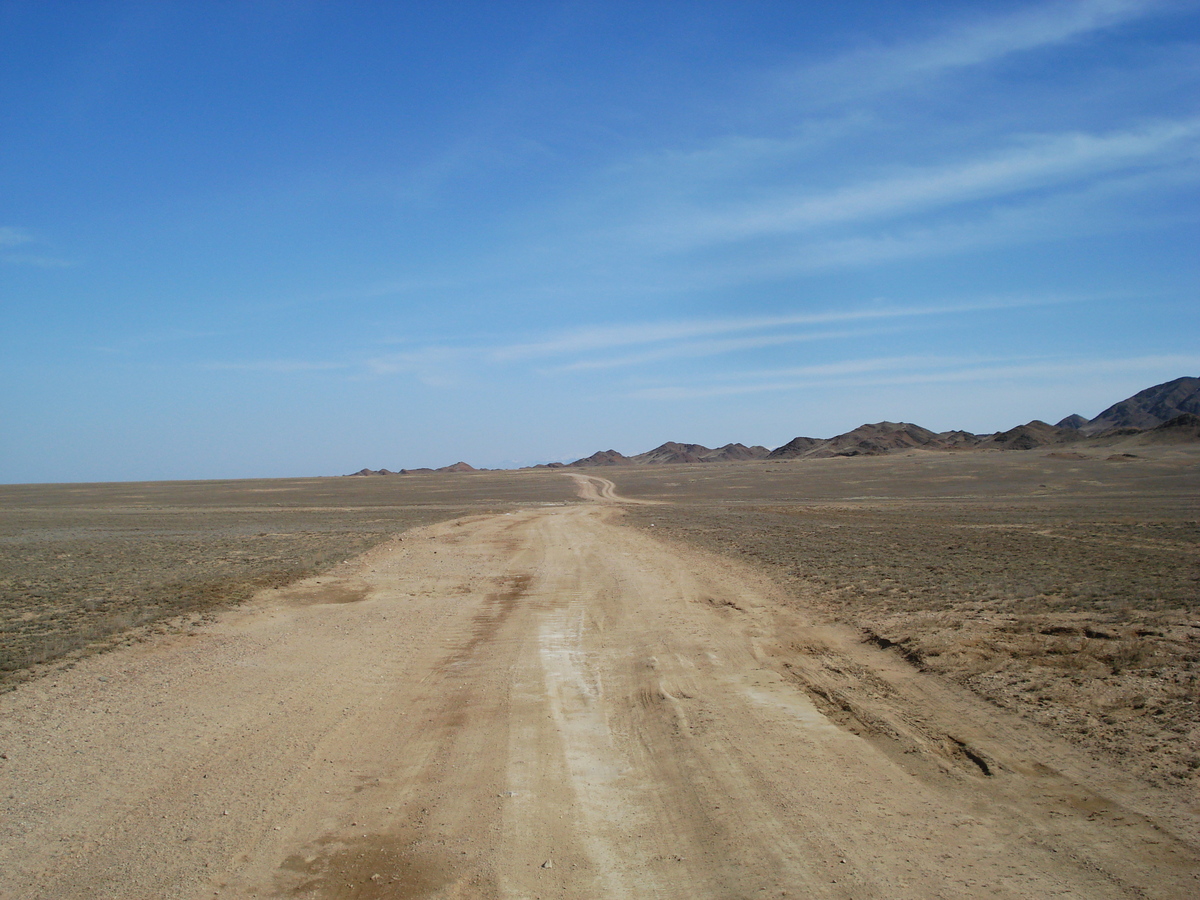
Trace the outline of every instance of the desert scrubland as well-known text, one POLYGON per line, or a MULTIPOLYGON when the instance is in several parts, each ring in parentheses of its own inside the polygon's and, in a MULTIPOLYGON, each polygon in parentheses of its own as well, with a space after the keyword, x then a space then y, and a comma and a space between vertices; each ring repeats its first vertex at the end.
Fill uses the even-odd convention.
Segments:
POLYGON ((1200 792, 1200 451, 1188 448, 1139 448, 1139 454, 1026 452, 999 454, 935 454, 807 461, 804 465, 751 463, 711 470, 693 467, 607 471, 623 495, 666 502, 662 507, 630 506, 627 519, 672 537, 752 561, 777 577, 804 607, 861 630, 863 639, 893 649, 918 668, 950 678, 1004 708, 1012 709, 1088 748, 1114 755, 1143 778, 1200 792))
POLYGON ((8 687, 0 701, 0 897, 830 897, 1194 897, 1200 887, 1199 719, 1197 715, 1200 453, 1185 445, 1110 452, 911 453, 868 458, 173 485, 27 486, 0 489, 8 687))
POLYGON ((495 476, 427 476, 383 482, 344 478, 0 486, 0 686, 25 679, 33 666, 130 639, 129 630, 188 614, 199 617, 250 598, 257 589, 282 586, 329 568, 405 529, 479 511, 504 511, 516 505, 565 499, 573 495, 564 480, 536 472, 495 476))

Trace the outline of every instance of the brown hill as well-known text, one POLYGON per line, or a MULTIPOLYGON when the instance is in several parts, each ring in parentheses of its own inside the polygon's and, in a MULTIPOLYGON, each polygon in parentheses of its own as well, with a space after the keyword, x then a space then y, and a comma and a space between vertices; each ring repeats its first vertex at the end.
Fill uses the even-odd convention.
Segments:
POLYGON ((909 423, 884 422, 865 424, 849 432, 833 437, 806 455, 812 458, 839 456, 880 455, 894 451, 918 448, 940 449, 943 445, 937 434, 920 426, 909 423))
POLYGON ((606 451, 598 451, 590 456, 567 464, 572 467, 582 467, 624 465, 633 463, 631 459, 614 450, 610 449, 606 451))
POLYGON ((704 463, 766 458, 771 453, 767 448, 760 446, 749 447, 739 443, 731 443, 715 449, 698 444, 669 441, 649 451, 627 457, 614 450, 600 451, 589 457, 570 463, 572 467, 582 467, 620 465, 657 465, 687 463, 704 463))
POLYGON ((881 455, 889 452, 916 448, 931 449, 946 449, 961 442, 957 435, 975 441, 975 436, 965 432, 950 432, 940 435, 912 423, 882 422, 862 425, 851 431, 825 440, 806 437, 798 437, 771 452, 768 457, 772 459, 805 458, 826 458, 837 456, 881 455))
POLYGON ((969 449, 978 445, 981 439, 978 435, 963 430, 953 430, 937 434, 938 441, 944 449, 969 449))
POLYGON ((1174 430, 1192 430, 1200 428, 1200 415, 1189 413, 1184 413, 1165 422, 1153 429, 1156 432, 1164 432, 1174 430))
POLYGON ((702 462, 713 462, 736 461, 752 459, 763 459, 768 457, 771 451, 765 447, 757 445, 749 447, 740 443, 730 443, 702 455, 702 462))
POLYGON ((1182 414, 1200 415, 1200 377, 1182 377, 1146 389, 1109 407, 1081 428, 1084 433, 1092 435, 1116 429, 1131 428, 1142 430, 1152 429, 1182 414))
POLYGON ((771 451, 768 456, 769 459, 784 459, 802 457, 815 448, 825 443, 824 439, 818 439, 809 437, 799 436, 782 446, 771 451))
POLYGON ((654 464, 693 463, 704 462, 703 455, 713 453, 712 449, 698 444, 685 444, 669 441, 652 450, 630 457, 630 460, 636 464, 654 464))
POLYGON ((1088 424, 1088 420, 1079 414, 1073 414, 1064 418, 1057 423, 1055 427, 1069 429, 1078 431, 1088 424))
POLYGON ((1050 425, 1040 420, 1033 420, 1028 423, 988 437, 981 440, 978 445, 981 449, 1027 450, 1049 445, 1067 443, 1080 440, 1082 436, 1077 430, 1050 425))
POLYGON ((1200 416, 1189 413, 1185 413, 1171 419, 1152 429, 1139 433, 1124 443, 1138 445, 1148 445, 1188 443, 1200 440, 1200 416))
POLYGON ((459 472, 474 472, 479 470, 463 461, 460 461, 454 464, 436 469, 438 473, 459 472))

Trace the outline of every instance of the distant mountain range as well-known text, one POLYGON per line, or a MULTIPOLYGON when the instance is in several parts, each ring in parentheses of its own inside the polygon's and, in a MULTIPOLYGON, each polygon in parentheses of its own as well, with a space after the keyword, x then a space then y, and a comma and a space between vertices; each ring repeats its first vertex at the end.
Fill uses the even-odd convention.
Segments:
POLYGON ((392 471, 385 468, 377 470, 373 470, 366 468, 351 474, 355 476, 394 475, 404 475, 483 471, 461 461, 454 464, 435 469, 431 468, 401 469, 397 471, 392 471))
MULTIPOLYGON (((885 422, 862 425, 851 431, 826 439, 798 436, 777 449, 733 443, 715 449, 696 444, 669 442, 635 456, 626 456, 614 450, 604 450, 573 462, 544 464, 533 468, 583 468, 587 467, 721 462, 754 459, 780 459, 873 456, 910 449, 951 451, 974 450, 1025 450, 1058 445, 1103 446, 1121 438, 1152 444, 1200 441, 1200 377, 1183 377, 1144 390, 1113 405, 1090 420, 1076 414, 1066 417, 1053 426, 1037 419, 1006 431, 983 436, 963 431, 933 432, 916 424, 885 422)), ((362 470, 354 475, 379 475, 477 471, 463 461, 440 469, 362 470)))
POLYGON ((713 450, 700 445, 669 442, 648 452, 628 457, 613 450, 601 451, 567 465, 577 467, 720 461, 734 459, 779 459, 872 456, 913 449, 932 450, 1026 450, 1040 447, 1145 434, 1150 443, 1200 440, 1200 378, 1184 377, 1142 391, 1112 406, 1090 420, 1076 414, 1065 418, 1053 426, 1038 419, 1003 432, 981 435, 963 431, 934 432, 915 424, 886 422, 865 424, 849 432, 825 439, 800 436, 775 449, 732 444, 713 450))
POLYGON ((771 452, 768 448, 760 446, 748 447, 740 443, 730 444, 714 449, 697 444, 682 444, 674 442, 667 442, 656 448, 628 458, 614 450, 600 451, 585 459, 578 460, 569 465, 577 467, 592 466, 716 462, 766 458, 771 452))

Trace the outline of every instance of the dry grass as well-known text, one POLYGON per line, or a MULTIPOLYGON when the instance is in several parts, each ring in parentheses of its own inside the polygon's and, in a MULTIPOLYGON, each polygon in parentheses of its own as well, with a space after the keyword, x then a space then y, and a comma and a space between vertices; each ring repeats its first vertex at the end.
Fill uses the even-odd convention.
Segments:
POLYGON ((1146 454, 1131 462, 1050 458, 1041 453, 938 455, 749 465, 609 472, 624 494, 672 501, 669 506, 629 508, 629 520, 647 527, 653 521, 656 535, 687 541, 764 566, 792 587, 797 599, 828 618, 861 628, 864 639, 899 652, 920 668, 955 680, 993 701, 1047 725, 1073 741, 1112 754, 1150 780, 1162 783, 1200 783, 1200 451, 1176 449, 1146 454))
POLYGON ((197 615, 246 600, 263 587, 278 587, 327 569, 410 527, 486 510, 500 510, 537 502, 562 502, 574 495, 566 478, 546 473, 427 476, 137 484, 0 486, 0 682, 11 684, 28 676, 33 666, 109 646, 132 630, 183 615, 197 615))

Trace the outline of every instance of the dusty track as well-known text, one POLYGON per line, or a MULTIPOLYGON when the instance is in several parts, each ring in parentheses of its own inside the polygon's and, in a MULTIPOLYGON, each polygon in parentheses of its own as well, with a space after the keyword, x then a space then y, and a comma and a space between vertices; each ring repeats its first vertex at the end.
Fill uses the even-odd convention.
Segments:
POLYGON ((627 503, 643 505, 655 505, 657 501, 629 498, 616 494, 616 484, 608 479, 598 476, 575 473, 567 473, 570 478, 575 481, 578 496, 582 499, 605 503, 627 503))
MULTIPOLYGON (((1199 893, 1196 809, 1185 809, 909 668, 896 655, 860 645, 854 636, 812 627, 752 570, 659 543, 619 524, 609 504, 589 504, 475 518, 418 530, 322 578, 270 595, 216 622, 98 657, 0 698, 0 898, 316 897, 838 897, 1192 897, 1199 893)), ((586 479, 597 498, 615 499, 596 479, 586 479)))

